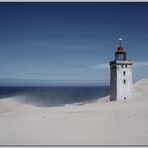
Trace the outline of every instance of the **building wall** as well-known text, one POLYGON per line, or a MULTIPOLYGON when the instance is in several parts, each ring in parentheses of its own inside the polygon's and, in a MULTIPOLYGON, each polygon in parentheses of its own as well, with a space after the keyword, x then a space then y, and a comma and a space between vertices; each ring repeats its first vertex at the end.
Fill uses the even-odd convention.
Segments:
POLYGON ((116 91, 117 87, 117 82, 116 84, 117 80, 117 75, 116 70, 117 70, 115 65, 111 67, 110 68, 110 101, 115 101, 116 99, 116 93, 117 95, 116 91))
POLYGON ((132 86, 133 88, 132 79, 132 66, 130 65, 117 65, 117 90, 116 88, 117 94, 116 99, 118 100, 122 100, 129 99, 129 98, 132 93, 132 86), (125 71, 125 76, 124 74, 125 71))
POLYGON ((130 62, 130 64, 126 64, 125 62, 123 63, 121 62, 117 64, 111 64, 110 67, 110 78, 111 76, 110 81, 110 101, 123 100, 128 99, 132 93, 133 86, 132 77, 132 66, 130 62))

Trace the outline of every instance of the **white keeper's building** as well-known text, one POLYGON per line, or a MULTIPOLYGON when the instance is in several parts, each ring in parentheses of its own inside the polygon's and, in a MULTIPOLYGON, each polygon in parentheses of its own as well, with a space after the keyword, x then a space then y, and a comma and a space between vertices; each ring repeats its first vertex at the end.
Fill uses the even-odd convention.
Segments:
POLYGON ((116 52, 115 53, 115 59, 114 61, 110 61, 110 101, 124 100, 129 99, 132 93, 133 84, 132 77, 132 62, 126 59, 126 53, 121 46, 121 40, 123 39, 119 39, 120 44, 116 52))

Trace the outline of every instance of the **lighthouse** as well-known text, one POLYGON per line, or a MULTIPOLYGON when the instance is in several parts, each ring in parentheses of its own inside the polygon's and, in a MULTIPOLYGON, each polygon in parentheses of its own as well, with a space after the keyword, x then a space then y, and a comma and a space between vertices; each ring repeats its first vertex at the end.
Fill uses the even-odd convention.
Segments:
POLYGON ((127 61, 126 53, 123 48, 122 45, 122 38, 119 38, 119 47, 118 47, 116 52, 115 53, 115 59, 114 61, 110 61, 110 101, 124 100, 129 99, 132 93, 133 82, 132 81, 132 62, 128 60, 127 61))

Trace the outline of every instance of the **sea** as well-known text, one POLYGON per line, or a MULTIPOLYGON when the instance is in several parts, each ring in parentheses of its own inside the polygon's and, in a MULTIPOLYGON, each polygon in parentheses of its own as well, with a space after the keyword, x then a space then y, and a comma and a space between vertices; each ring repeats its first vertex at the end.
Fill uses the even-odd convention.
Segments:
POLYGON ((0 99, 4 99, 9 98, 17 99, 17 101, 23 102, 23 103, 37 106, 46 107, 52 107, 68 105, 73 105, 71 104, 77 105, 81 105, 87 103, 93 102, 99 99, 108 95, 109 95, 109 86, 50 86, 46 87, 40 86, 28 86, 30 87, 24 86, 0 86, 0 99))

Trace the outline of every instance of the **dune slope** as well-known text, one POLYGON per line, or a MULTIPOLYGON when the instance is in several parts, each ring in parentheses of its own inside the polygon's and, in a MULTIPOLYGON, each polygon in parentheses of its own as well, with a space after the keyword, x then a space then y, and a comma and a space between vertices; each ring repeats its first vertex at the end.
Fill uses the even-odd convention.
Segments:
POLYGON ((62 107, 53 107, 45 108, 22 104, 15 101, 14 102, 15 98, 9 98, 1 100, 0 101, 0 145, 89 145, 147 145, 148 143, 148 80, 146 79, 138 82, 134 84, 134 90, 133 95, 130 100, 111 102, 105 102, 109 98, 107 97, 100 101, 79 106, 70 105, 62 107))

